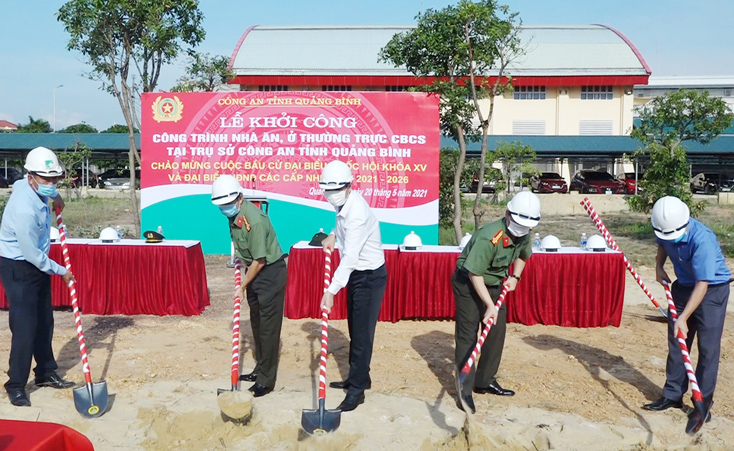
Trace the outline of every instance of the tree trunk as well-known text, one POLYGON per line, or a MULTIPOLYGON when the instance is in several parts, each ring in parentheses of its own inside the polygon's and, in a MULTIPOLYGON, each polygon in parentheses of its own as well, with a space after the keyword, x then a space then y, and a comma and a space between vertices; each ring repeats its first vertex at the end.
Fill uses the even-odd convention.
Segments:
POLYGON ((456 240, 456 244, 459 244, 463 235, 462 224, 462 216, 461 193, 460 189, 461 177, 465 163, 466 153, 466 145, 463 127, 458 125, 457 130, 457 134, 460 152, 454 176, 454 216, 453 223, 456 240))

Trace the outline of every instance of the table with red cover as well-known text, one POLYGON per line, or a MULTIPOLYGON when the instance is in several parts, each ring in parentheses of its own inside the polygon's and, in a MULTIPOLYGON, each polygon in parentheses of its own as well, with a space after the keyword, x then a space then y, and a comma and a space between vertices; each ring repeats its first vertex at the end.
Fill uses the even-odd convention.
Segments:
MULTIPOLYGON (((165 240, 159 243, 147 243, 142 240, 131 240, 125 239, 115 243, 106 243, 93 239, 66 239, 81 311, 85 314, 110 315, 116 314, 129 315, 145 314, 160 315, 183 315, 188 316, 200 314, 210 302, 207 286, 206 272, 202 249, 199 241, 165 240)), ((71 302, 68 289, 60 276, 52 276, 52 305, 57 306, 70 306, 71 302)), ((53 243, 50 250, 50 257, 63 266, 61 244, 53 243)), ((4 290, 0 285, 0 308, 8 308, 4 290)))
POLYGON ((52 423, 10 420, 0 419, 0 450, 7 451, 95 451, 89 439, 73 429, 63 425, 52 423))
MULTIPOLYGON (((625 269, 622 253, 613 251, 599 252, 583 251, 577 248, 563 248, 558 252, 536 252, 528 261, 516 290, 507 296, 508 321, 530 325, 535 324, 557 325, 571 327, 601 327, 620 324, 624 297, 625 269)), ((460 250, 455 246, 424 246, 416 251, 400 250, 393 246, 385 251, 388 284, 379 320, 397 322, 402 319, 453 319, 455 311, 451 279, 460 250)), ((288 266, 288 283, 285 314, 288 318, 320 318, 319 303, 323 290, 323 250, 300 243, 291 248, 288 266)), ((342 319, 346 317, 345 295, 342 290, 337 296, 331 318, 342 319)), ((338 257, 334 257, 334 268, 338 263, 338 257)))

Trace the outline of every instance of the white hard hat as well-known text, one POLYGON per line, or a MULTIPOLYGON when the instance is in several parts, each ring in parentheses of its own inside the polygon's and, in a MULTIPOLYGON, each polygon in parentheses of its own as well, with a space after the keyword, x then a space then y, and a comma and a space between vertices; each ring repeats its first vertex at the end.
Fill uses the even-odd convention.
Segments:
POLYGON ((463 250, 466 246, 472 237, 472 234, 471 234, 467 232, 464 237, 463 236, 459 244, 459 248, 463 250))
POLYGON ((507 205, 507 209, 510 214, 513 221, 520 225, 531 228, 536 226, 540 219, 540 200, 536 195, 529 191, 521 191, 510 200, 507 205))
POLYGON ((353 177, 352 173, 348 165, 341 161, 336 160, 329 163, 325 166, 322 172, 319 185, 326 191, 340 189, 352 183, 353 177))
POLYGON ((63 167, 61 166, 55 153, 49 149, 44 147, 36 147, 28 153, 24 167, 29 172, 34 173, 46 177, 57 177, 63 175, 64 171, 63 167))
POLYGON ((542 239, 540 248, 545 251, 550 252, 554 252, 558 251, 561 247, 560 240, 556 236, 552 235, 547 235, 542 239))
POLYGON ((604 238, 600 235, 596 234, 588 238, 587 243, 587 248, 593 251, 601 252, 605 251, 608 247, 606 242, 604 238))
POLYGON ((657 237, 663 240, 675 240, 685 233, 686 227, 688 226, 690 218, 690 211, 687 205, 677 197, 670 196, 666 196, 657 200, 653 207, 651 219, 652 226, 657 237))
POLYGON ((422 241, 420 237, 412 231, 404 238, 403 243, 400 250, 419 250, 422 246, 422 241))
POLYGON ((55 227, 51 227, 50 230, 50 241, 52 242, 56 242, 60 240, 60 234, 59 229, 55 227))
POLYGON ((118 234, 116 230, 111 227, 107 227, 102 230, 100 234, 99 239, 104 243, 109 243, 118 242, 120 239, 118 234))
POLYGON ((225 205, 235 200, 242 192, 242 188, 240 184, 234 176, 227 174, 219 176, 212 185, 212 203, 215 205, 225 205))

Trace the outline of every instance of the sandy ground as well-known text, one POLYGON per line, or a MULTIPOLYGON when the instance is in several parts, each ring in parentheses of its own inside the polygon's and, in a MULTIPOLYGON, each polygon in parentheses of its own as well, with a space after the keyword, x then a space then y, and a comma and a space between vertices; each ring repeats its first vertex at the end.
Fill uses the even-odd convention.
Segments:
MULTIPOLYGON (((478 413, 470 420, 454 405, 453 322, 406 321, 378 324, 372 368, 373 388, 367 392, 366 403, 354 411, 341 414, 341 427, 325 437, 308 437, 300 428, 301 410, 315 408, 319 323, 315 320, 284 320, 279 379, 274 393, 254 400, 253 418, 245 426, 223 421, 217 402, 216 389, 229 387, 232 270, 226 267, 227 256, 206 256, 212 305, 199 317, 87 316, 83 318, 94 381, 106 380, 111 396, 109 410, 97 419, 84 419, 76 412, 71 391, 28 386, 33 407, 19 409, 0 399, 0 418, 63 423, 87 435, 98 450, 208 450, 213 449, 432 450, 501 449, 536 450, 585 450, 732 449, 734 445, 734 339, 732 318, 727 320, 713 418, 695 437, 684 434, 686 415, 678 409, 654 414, 641 409, 642 404, 658 398, 663 383, 666 353, 665 323, 632 278, 628 276, 622 327, 583 329, 510 324, 499 380, 505 387, 517 390, 515 398, 475 395, 478 413)), ((62 374, 78 383, 83 382, 72 313, 57 310, 54 346, 62 374)), ((332 321, 327 380, 338 380, 347 374, 348 339, 346 321, 332 321)), ((0 311, 0 372, 6 372, 10 338, 6 311, 0 311)), ((254 367, 249 322, 243 323, 243 373, 254 367)), ((660 301, 665 299, 650 267, 638 269, 660 301)), ((345 395, 341 390, 327 389, 327 408, 335 408, 345 395)))

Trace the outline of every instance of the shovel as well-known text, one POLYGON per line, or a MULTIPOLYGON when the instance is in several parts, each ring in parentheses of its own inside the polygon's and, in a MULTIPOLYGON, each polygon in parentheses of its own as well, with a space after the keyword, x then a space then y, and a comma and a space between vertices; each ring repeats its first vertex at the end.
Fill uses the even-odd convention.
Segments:
MULTIPOLYGON (((457 386, 458 396, 464 411, 468 413, 472 411, 466 403, 463 396, 463 388, 478 356, 491 328, 494 323, 494 319, 490 318, 476 344, 471 355, 464 365, 457 378, 457 386)), ((506 286, 503 285, 503 288, 496 303, 496 307, 499 312, 508 291, 506 286)))
MULTIPOLYGON (((85 386, 74 388, 73 395, 76 410, 83 416, 88 418, 92 418, 101 416, 107 408, 108 400, 108 391, 106 382, 93 383, 86 349, 81 320, 81 313, 78 307, 78 302, 75 281, 72 280, 69 284, 70 294, 75 321, 80 352, 85 380, 85 386)), ((56 208, 57 223, 60 234, 60 239, 65 266, 67 271, 71 272, 71 266, 68 249, 66 243, 66 236, 61 213, 61 208, 56 208)))
MULTIPOLYGON (((685 369, 690 382, 695 411, 690 415, 686 430, 686 434, 695 434, 701 427, 706 419, 708 414, 705 402, 699 387, 691 361, 685 338, 680 330, 676 336, 683 357, 685 369)), ((669 285, 667 281, 663 281, 663 284, 668 302, 670 317, 674 323, 678 318, 677 311, 672 296, 669 285)))
MULTIPOLYGON (((321 352, 319 372, 318 409, 308 410, 303 409, 302 414, 301 425, 306 432, 313 435, 323 435, 327 433, 335 431, 340 425, 341 411, 337 410, 325 410, 326 384, 326 368, 328 344, 328 312, 326 308, 322 308, 321 347, 321 352)), ((328 289, 331 277, 331 250, 325 247, 325 268, 324 291, 328 289)))
MULTIPOLYGON (((241 299, 239 295, 235 295, 234 303, 232 344, 231 389, 217 389, 217 400, 222 414, 235 423, 244 423, 248 421, 252 413, 252 395, 239 391, 239 356, 240 328, 240 313, 241 299)), ((235 284, 237 293, 241 285, 241 261, 235 258, 235 284)))

